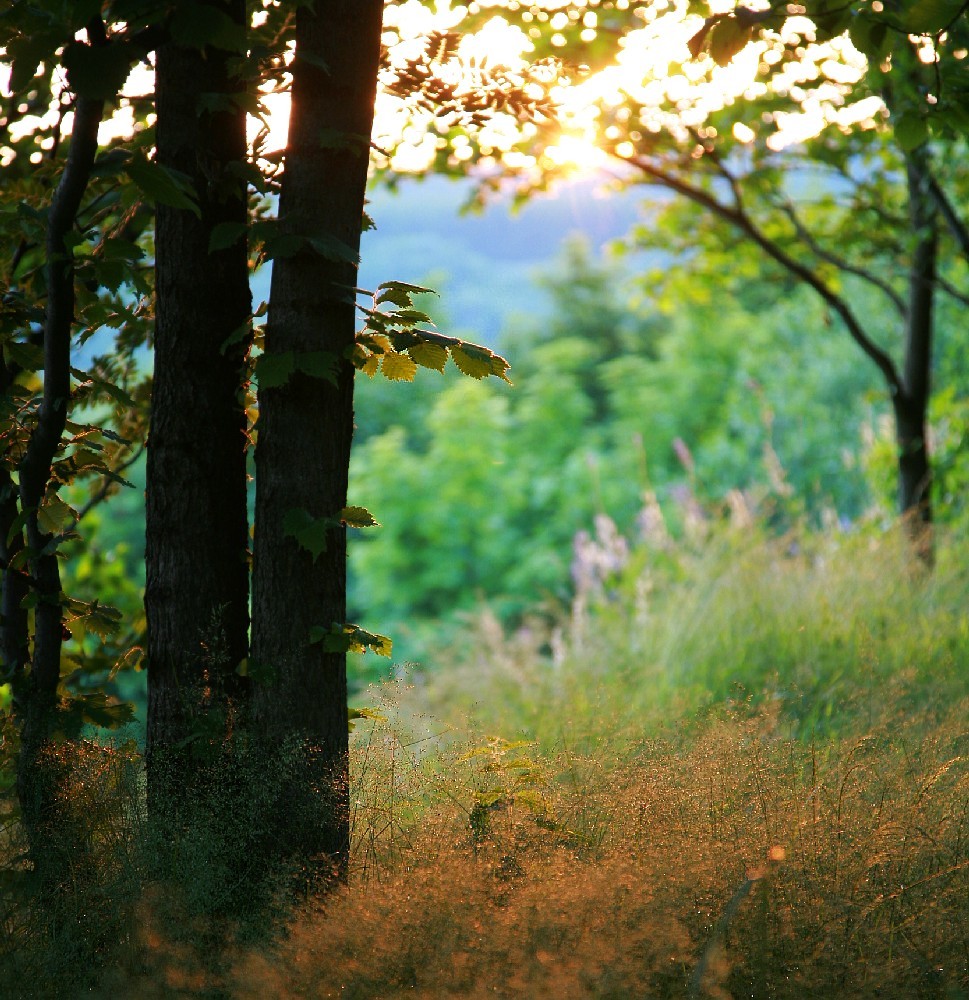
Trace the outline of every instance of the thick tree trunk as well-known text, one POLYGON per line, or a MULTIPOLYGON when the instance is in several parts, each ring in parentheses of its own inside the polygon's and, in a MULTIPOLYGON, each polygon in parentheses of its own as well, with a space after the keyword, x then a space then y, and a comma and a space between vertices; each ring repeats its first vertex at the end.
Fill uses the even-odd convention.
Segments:
POLYGON ((306 748, 298 785, 287 791, 288 812, 280 816, 277 849, 281 854, 318 858, 318 875, 345 873, 348 855, 348 741, 345 654, 310 643, 310 630, 346 621, 346 529, 330 529, 325 552, 316 560, 284 532, 283 519, 289 511, 304 509, 315 518, 333 517, 346 505, 348 468, 353 427, 353 368, 347 357, 356 333, 352 288, 356 283, 356 265, 339 257, 359 250, 378 66, 383 3, 379 0, 319 0, 297 12, 292 111, 279 214, 282 230, 312 239, 298 254, 274 262, 266 338, 267 356, 293 353, 296 360, 310 352, 328 351, 336 365, 335 383, 298 370, 284 387, 260 389, 253 586, 253 663, 273 670, 276 681, 253 692, 254 711, 259 725, 275 740, 304 739, 306 748))
POLYGON ((904 366, 900 391, 893 397, 898 451, 899 485, 898 499, 900 512, 917 558, 928 567, 934 561, 934 546, 932 534, 931 469, 927 435, 928 427, 927 413, 930 394, 938 238, 937 209, 931 192, 930 173, 927 169, 928 150, 920 149, 907 154, 906 159, 910 219, 915 243, 910 271, 904 366))
MULTIPOLYGON (((246 187, 229 168, 246 160, 245 111, 233 99, 245 86, 228 71, 233 54, 209 48, 204 51, 168 44, 158 48, 156 69, 158 162, 191 178, 202 215, 159 204, 156 225, 156 294, 155 364, 147 463, 146 542, 146 596, 149 668, 147 752, 150 803, 158 814, 169 808, 168 791, 177 797, 180 778, 172 762, 173 747, 191 735, 202 714, 227 713, 241 699, 243 679, 234 671, 248 652, 248 524, 246 498, 246 419, 242 388, 246 337, 227 344, 248 322, 251 309, 245 236, 227 248, 208 252, 212 229, 221 223, 246 224, 246 187)), ((211 5, 245 25, 244 0, 213 0, 211 5)))

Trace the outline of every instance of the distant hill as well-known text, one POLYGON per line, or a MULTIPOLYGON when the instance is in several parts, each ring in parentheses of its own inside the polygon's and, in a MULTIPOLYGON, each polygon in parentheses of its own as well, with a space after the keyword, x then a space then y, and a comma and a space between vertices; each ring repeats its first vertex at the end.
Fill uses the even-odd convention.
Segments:
MULTIPOLYGON (((472 191, 468 182, 434 177, 402 182, 396 193, 379 186, 370 193, 369 211, 378 228, 363 235, 360 287, 372 289, 382 281, 393 279, 429 285, 442 294, 440 300, 428 307, 442 331, 466 332, 493 346, 502 330, 515 315, 541 316, 548 311, 548 302, 533 281, 536 272, 549 269, 566 237, 581 232, 595 251, 627 232, 643 192, 603 193, 601 182, 583 181, 564 185, 552 194, 540 195, 513 214, 511 197, 498 198, 481 213, 461 213, 472 191)), ((265 273, 253 278, 253 295, 256 303, 268 297, 269 275, 265 273)))

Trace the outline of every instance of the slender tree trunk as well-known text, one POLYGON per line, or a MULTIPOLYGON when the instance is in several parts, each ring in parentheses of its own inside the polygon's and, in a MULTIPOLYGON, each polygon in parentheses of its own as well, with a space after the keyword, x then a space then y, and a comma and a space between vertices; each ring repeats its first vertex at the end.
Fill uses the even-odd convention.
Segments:
POLYGON ((330 529, 325 552, 316 560, 283 531, 283 519, 289 511, 303 509, 316 518, 335 516, 345 505, 353 423, 353 368, 348 358, 356 332, 352 288, 357 283, 355 258, 359 248, 378 68, 383 3, 379 0, 321 0, 297 11, 292 112, 279 212, 282 230, 312 239, 298 254, 274 262, 266 338, 267 356, 292 353, 297 361, 310 352, 329 352, 338 372, 332 382, 298 370, 284 387, 260 389, 253 589, 253 662, 274 672, 275 682, 253 691, 254 711, 259 725, 278 742, 293 737, 307 742, 298 786, 287 790, 287 812, 280 815, 276 849, 282 854, 319 858, 318 874, 345 873, 349 850, 347 685, 345 654, 310 643, 310 630, 346 621, 346 529, 330 529))
MULTIPOLYGON (((9 608, 12 634, 4 639, 14 657, 15 693, 21 724, 17 779, 22 824, 27 836, 30 856, 42 891, 50 891, 66 879, 73 849, 71 831, 63 824, 59 765, 50 737, 57 704, 63 634, 60 571, 52 537, 42 527, 37 513, 51 486, 51 469, 65 430, 70 396, 71 335, 75 309, 74 261, 64 242, 75 223, 97 154, 97 134, 104 110, 103 101, 80 97, 77 102, 67 161, 51 203, 47 228, 47 300, 43 336, 44 358, 43 393, 37 417, 19 467, 20 510, 26 513, 25 524, 30 584, 35 593, 33 644, 28 673, 22 659, 26 637, 22 630, 22 603, 9 608)), ((8 575, 5 601, 24 592, 24 579, 8 575)), ((5 542, 8 552, 23 547, 24 538, 18 530, 5 542)), ((9 497, 4 504, 4 514, 9 513, 9 497)))
MULTIPOLYGON (((158 205, 156 228, 156 295, 155 366, 148 446, 146 516, 146 596, 149 667, 147 754, 150 805, 163 816, 184 777, 174 763, 175 746, 189 737, 202 714, 229 713, 243 697, 243 679, 235 672, 248 647, 248 528, 246 492, 246 419, 242 387, 247 338, 236 335, 247 326, 251 309, 245 236, 226 248, 208 251, 213 228, 221 223, 246 224, 246 187, 230 169, 246 157, 245 110, 235 99, 245 84, 229 74, 233 54, 210 48, 203 51, 170 43, 158 48, 156 70, 158 162, 191 178, 201 213, 158 205)), ((209 4, 242 25, 246 23, 244 0, 214 0, 209 4)))
POLYGON ((937 252, 939 235, 936 205, 931 192, 931 180, 927 165, 928 151, 924 148, 907 154, 906 161, 910 218, 915 243, 910 273, 904 364, 900 389, 893 398, 898 450, 899 488, 898 496, 899 508, 917 558, 928 567, 934 561, 934 547, 932 534, 931 469, 927 438, 928 426, 927 413, 930 396, 937 252))

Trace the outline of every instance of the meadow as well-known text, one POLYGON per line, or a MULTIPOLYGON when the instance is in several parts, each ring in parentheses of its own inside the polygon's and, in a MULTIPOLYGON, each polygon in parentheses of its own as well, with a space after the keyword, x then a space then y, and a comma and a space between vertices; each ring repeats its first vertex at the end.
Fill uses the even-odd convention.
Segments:
MULTIPOLYGON (((86 745, 63 768, 73 825, 96 847, 97 871, 82 870, 60 900, 76 916, 51 939, 48 919, 19 894, 14 825, 4 827, 3 996, 188 997, 964 997, 969 995, 969 811, 966 550, 960 538, 942 539, 935 573, 912 571, 897 528, 871 522, 849 532, 799 530, 777 537, 750 520, 736 518, 672 538, 656 521, 624 547, 601 520, 568 614, 537 614, 510 630, 484 607, 463 617, 433 663, 363 693, 352 739, 353 852, 349 883, 319 902, 281 897, 275 872, 234 872, 225 861, 251 831, 214 796, 201 804, 191 837, 176 848, 154 844, 145 823, 138 754, 86 745)), ((281 764, 249 757, 233 773, 259 793, 281 764)))

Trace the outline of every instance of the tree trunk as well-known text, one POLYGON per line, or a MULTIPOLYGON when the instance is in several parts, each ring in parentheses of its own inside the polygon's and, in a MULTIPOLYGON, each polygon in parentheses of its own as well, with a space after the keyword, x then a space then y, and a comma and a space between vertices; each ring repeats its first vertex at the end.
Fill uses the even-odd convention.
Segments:
POLYGON ((932 478, 927 436, 928 426, 927 414, 930 395, 938 233, 937 208, 931 192, 930 173, 927 169, 928 151, 924 147, 906 154, 910 220, 915 243, 910 271, 904 364, 900 389, 893 398, 898 450, 899 488, 898 496, 899 508, 917 559, 929 568, 934 563, 934 551, 932 524, 931 483, 932 478))
MULTIPOLYGON (((14 656, 14 693, 21 722, 17 782, 22 824, 27 836, 30 857, 42 892, 49 892, 68 879, 70 853, 78 846, 65 826, 56 749, 51 742, 51 730, 56 715, 63 635, 63 614, 59 566, 53 538, 42 526, 37 512, 51 486, 51 468, 65 431, 70 395, 71 336, 75 310, 74 269, 73 253, 65 247, 65 239, 74 226, 98 151, 97 132, 104 112, 104 101, 79 97, 67 160, 53 197, 47 221, 46 248, 47 299, 43 335, 44 361, 43 393, 35 423, 19 467, 20 510, 24 512, 30 583, 36 597, 29 673, 21 657, 26 644, 18 608, 13 608, 12 635, 5 638, 14 656)), ((9 552, 24 545, 19 529, 4 542, 9 552)), ((8 579, 14 597, 23 591, 23 578, 8 579)), ((10 512, 9 501, 4 506, 4 515, 10 512)))
POLYGON ((309 352, 329 352, 337 369, 333 382, 298 370, 283 387, 260 388, 253 586, 253 663, 272 671, 275 681, 253 691, 254 712, 259 726, 275 741, 304 740, 304 758, 293 788, 286 790, 287 811, 278 817, 276 849, 281 855, 317 858, 316 877, 345 874, 349 851, 347 690, 345 654, 310 642, 310 629, 346 622, 346 540, 344 527, 329 529, 326 550, 316 560, 285 532, 282 522, 289 511, 304 510, 315 518, 334 517, 345 505, 353 421, 353 368, 348 357, 355 335, 354 287, 359 247, 376 87, 383 5, 381 0, 321 0, 298 10, 289 139, 279 209, 281 230, 314 240, 294 255, 274 262, 266 336, 267 357, 291 353, 298 363, 309 352))
MULTIPOLYGON (((183 777, 174 762, 174 747, 199 732, 199 720, 226 718, 243 696, 243 679, 234 671, 247 654, 248 602, 246 461, 247 429, 242 389, 247 337, 237 335, 246 328, 251 311, 246 238, 241 235, 230 247, 208 252, 213 228, 222 223, 247 223, 246 187, 230 169, 246 160, 245 110, 233 99, 244 91, 244 82, 230 75, 231 53, 210 48, 203 51, 170 43, 157 49, 157 161, 190 177, 200 208, 200 218, 189 210, 157 205, 155 366, 147 462, 146 531, 146 595, 149 672, 147 755, 150 803, 157 815, 167 811, 183 777)), ((213 0, 212 5, 243 26, 246 22, 244 0, 213 0)))

